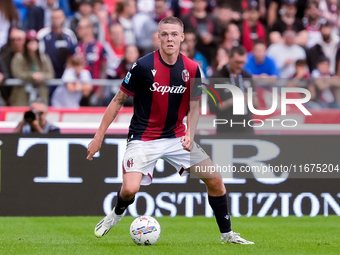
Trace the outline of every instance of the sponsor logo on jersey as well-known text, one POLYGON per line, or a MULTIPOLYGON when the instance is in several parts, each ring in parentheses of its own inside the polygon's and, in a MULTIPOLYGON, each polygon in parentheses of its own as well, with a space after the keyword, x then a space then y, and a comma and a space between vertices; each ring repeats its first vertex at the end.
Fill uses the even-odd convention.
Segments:
POLYGON ((173 85, 174 86, 165 86, 159 85, 159 83, 158 82, 154 82, 150 88, 151 91, 156 92, 160 92, 163 96, 166 93, 183 94, 186 90, 187 89, 186 87, 181 85, 177 86, 173 85))
POLYGON ((184 82, 187 82, 188 81, 190 77, 189 73, 185 68, 182 72, 182 78, 184 82))
POLYGON ((124 80, 125 83, 128 84, 131 76, 131 74, 132 73, 128 72, 124 80))
POLYGON ((86 54, 86 58, 88 62, 94 62, 98 60, 99 59, 99 55, 95 52, 90 52, 86 54))
POLYGON ((152 69, 151 71, 153 75, 154 78, 155 76, 155 75, 157 71, 158 70, 152 69))
POLYGON ((59 40, 55 41, 55 47, 58 48, 67 48, 68 46, 68 42, 65 40, 59 40))

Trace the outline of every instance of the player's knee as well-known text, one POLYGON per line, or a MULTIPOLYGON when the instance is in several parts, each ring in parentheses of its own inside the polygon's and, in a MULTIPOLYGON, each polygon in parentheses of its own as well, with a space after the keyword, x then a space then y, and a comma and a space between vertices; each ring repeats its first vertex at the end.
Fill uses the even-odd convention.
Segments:
POLYGON ((209 179, 205 179, 205 183, 207 186, 209 190, 222 191, 226 190, 225 189, 223 182, 221 178, 207 178, 209 179))
POLYGON ((124 200, 129 200, 133 198, 138 191, 139 189, 139 187, 135 187, 129 186, 131 187, 124 187, 123 185, 120 195, 123 199, 124 200))

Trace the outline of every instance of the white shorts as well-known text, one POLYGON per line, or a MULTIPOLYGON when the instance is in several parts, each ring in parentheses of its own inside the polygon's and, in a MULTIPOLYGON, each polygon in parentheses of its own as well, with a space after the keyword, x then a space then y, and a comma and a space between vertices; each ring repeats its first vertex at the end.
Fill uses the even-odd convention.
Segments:
POLYGON ((127 146, 123 161, 123 169, 124 173, 129 172, 139 172, 143 174, 141 185, 148 185, 152 183, 153 171, 158 159, 163 159, 172 165, 181 176, 189 175, 186 169, 203 161, 209 157, 200 146, 195 143, 192 151, 190 152, 184 150, 181 142, 181 138, 164 138, 155 140, 147 141, 134 140, 128 143, 127 146))

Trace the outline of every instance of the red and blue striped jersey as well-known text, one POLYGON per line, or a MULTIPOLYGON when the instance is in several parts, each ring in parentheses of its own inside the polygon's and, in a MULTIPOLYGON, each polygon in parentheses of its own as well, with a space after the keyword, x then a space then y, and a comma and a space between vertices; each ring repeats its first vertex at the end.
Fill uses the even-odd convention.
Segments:
POLYGON ((97 79, 101 78, 100 76, 101 70, 101 66, 103 62, 106 62, 106 51, 103 46, 99 41, 95 40, 94 40, 89 43, 87 43, 79 42, 78 46, 76 49, 76 54, 78 54, 85 57, 86 63, 86 69, 90 71, 91 74, 93 79, 97 79))
POLYGON ((130 124, 128 138, 130 140, 141 140, 145 141, 163 138, 173 138, 185 135, 185 126, 183 123, 183 119, 188 112, 190 100, 200 100, 201 96, 201 90, 196 87, 194 79, 200 79, 200 71, 198 65, 193 61, 180 53, 175 65, 169 65, 163 61, 158 50, 139 59, 132 67, 123 81, 120 89, 127 94, 134 97, 134 113, 130 124))

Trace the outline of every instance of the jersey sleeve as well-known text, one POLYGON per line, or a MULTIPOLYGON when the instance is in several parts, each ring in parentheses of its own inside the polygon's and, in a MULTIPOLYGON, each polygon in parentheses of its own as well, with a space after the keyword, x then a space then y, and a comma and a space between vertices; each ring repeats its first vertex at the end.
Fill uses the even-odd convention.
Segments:
POLYGON ((121 85, 120 90, 122 91, 130 96, 134 97, 135 95, 138 84, 139 83, 140 83, 142 79, 141 72, 141 67, 139 63, 137 62, 133 64, 133 65, 129 72, 127 73, 121 85))
POLYGON ((201 84, 202 86, 201 73, 198 65, 195 73, 194 82, 192 82, 191 95, 191 101, 196 101, 201 100, 202 90, 200 88, 201 84))

